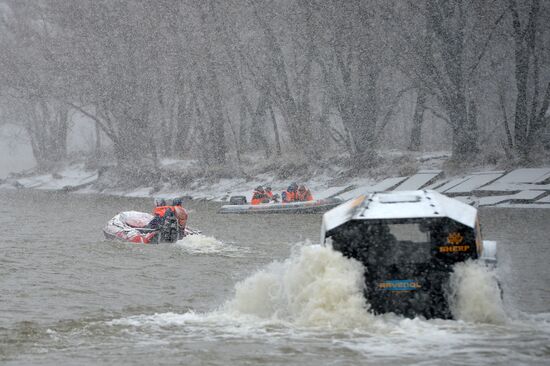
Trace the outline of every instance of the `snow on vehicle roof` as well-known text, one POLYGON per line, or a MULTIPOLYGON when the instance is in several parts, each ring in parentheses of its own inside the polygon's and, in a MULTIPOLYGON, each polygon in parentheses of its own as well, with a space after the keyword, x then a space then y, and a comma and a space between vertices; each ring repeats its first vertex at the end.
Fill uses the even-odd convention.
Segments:
POLYGON ((350 220, 398 219, 407 218, 423 218, 446 217, 470 227, 474 228, 477 212, 475 208, 457 200, 445 196, 433 190, 421 190, 417 191, 399 191, 374 193, 367 196, 360 196, 355 199, 338 206, 323 215, 322 234, 322 242, 326 232, 335 228, 350 220))

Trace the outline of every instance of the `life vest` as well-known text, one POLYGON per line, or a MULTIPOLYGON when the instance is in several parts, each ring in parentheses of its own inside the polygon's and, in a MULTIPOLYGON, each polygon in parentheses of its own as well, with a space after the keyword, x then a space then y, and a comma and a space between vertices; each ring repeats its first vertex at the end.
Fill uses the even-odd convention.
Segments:
POLYGON ((304 190, 306 191, 297 191, 296 193, 295 200, 298 201, 312 201, 313 199, 312 195, 309 189, 304 190))
POLYGON ((185 228, 188 217, 188 214, 186 210, 181 206, 158 206, 160 207, 155 207, 153 211, 153 215, 157 215, 163 218, 165 215, 168 209, 171 209, 173 213, 174 211, 175 216, 178 221, 179 226, 185 228))
POLYGON ((165 216, 166 212, 169 209, 173 209, 171 210, 175 211, 173 207, 174 206, 156 206, 153 211, 153 215, 163 217, 165 216))
POLYGON ((257 205, 263 203, 268 203, 270 200, 269 196, 265 193, 262 193, 258 191, 254 191, 251 202, 252 205, 257 205))
POLYGON ((296 199, 296 192, 292 191, 284 191, 282 194, 282 201, 285 203, 294 202, 296 199))

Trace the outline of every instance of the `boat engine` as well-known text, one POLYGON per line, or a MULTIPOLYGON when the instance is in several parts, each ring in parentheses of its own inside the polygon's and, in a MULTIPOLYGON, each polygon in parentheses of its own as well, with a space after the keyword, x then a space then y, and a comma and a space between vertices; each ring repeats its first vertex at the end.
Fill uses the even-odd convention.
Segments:
POLYGON ((180 233, 178 221, 174 213, 171 209, 167 209, 162 223, 160 227, 160 231, 158 239, 159 242, 164 242, 173 243, 180 239, 180 233))

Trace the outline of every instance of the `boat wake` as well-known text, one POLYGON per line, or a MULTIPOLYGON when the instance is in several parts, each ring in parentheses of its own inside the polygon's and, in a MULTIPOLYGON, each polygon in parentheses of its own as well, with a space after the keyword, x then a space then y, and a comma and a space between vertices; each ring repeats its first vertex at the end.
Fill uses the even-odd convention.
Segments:
MULTIPOLYGON (((247 344, 256 350, 261 349, 266 352, 266 357, 301 357, 303 350, 331 350, 322 356, 334 361, 340 357, 351 357, 354 362, 365 359, 397 363, 407 359, 413 363, 438 364, 452 356, 461 363, 486 362, 504 359, 519 363, 535 363, 544 361, 549 351, 547 340, 550 335, 550 314, 507 316, 502 304, 494 273, 472 262, 466 262, 457 267, 452 278, 453 295, 458 299, 452 306, 458 320, 407 318, 393 314, 372 315, 363 295, 363 267, 358 261, 348 259, 329 247, 302 245, 294 248, 288 260, 272 262, 236 285, 234 296, 214 311, 203 313, 193 312, 134 315, 97 322, 86 326, 85 332, 91 337, 108 335, 120 342, 148 347, 152 350, 169 349, 176 343, 187 349, 204 348, 207 343, 212 351, 222 355, 232 352, 232 345, 247 344), (294 350, 289 355, 286 350, 294 350)), ((191 248, 205 242, 215 246, 224 246, 213 238, 193 236, 175 244, 191 248)), ((67 342, 74 338, 68 333, 67 342)))
MULTIPOLYGON (((428 320, 418 318, 411 320, 393 314, 375 315, 371 313, 363 295, 364 287, 362 264, 356 260, 345 258, 342 254, 327 247, 315 245, 302 245, 293 248, 291 256, 283 261, 275 261, 235 285, 235 296, 226 302, 216 310, 203 316, 237 320, 255 319, 256 323, 280 324, 280 326, 322 328, 334 330, 361 330, 372 331, 378 328, 385 328, 389 325, 403 322, 419 321, 436 324, 456 321, 428 320)), ((472 261, 458 264, 451 278, 452 287, 451 296, 455 299, 452 303, 453 314, 457 319, 467 322, 501 325, 508 321, 494 272, 472 261)), ((214 238, 201 235, 194 235, 177 242, 177 245, 191 252, 206 253, 217 253, 225 250, 234 251, 214 238)))
MULTIPOLYGON (((283 262, 275 262, 236 285, 236 297, 223 305, 226 311, 253 315, 263 318, 271 318, 285 320, 297 325, 341 327, 359 327, 372 324, 381 317, 376 317, 369 313, 363 294, 364 289, 363 266, 357 261, 346 258, 329 247, 313 246, 304 246, 297 249, 290 258, 283 262)), ((450 300, 454 317, 459 320, 482 323, 503 324, 507 319, 495 273, 477 262, 470 261, 457 264, 451 279, 451 287, 450 300)))
POLYGON ((131 316, 108 321, 107 326, 125 335, 133 334, 135 338, 147 336, 150 341, 161 339, 167 342, 221 342, 219 346, 230 340, 262 347, 266 343, 301 349, 312 343, 331 350, 330 354, 352 354, 392 362, 409 358, 415 362, 439 364, 448 357, 455 357, 463 363, 486 361, 502 358, 519 362, 536 363, 545 359, 548 350, 547 339, 550 335, 550 314, 527 315, 511 318, 504 311, 494 273, 472 262, 467 262, 457 267, 452 278, 454 293, 459 300, 452 305, 458 320, 407 318, 393 314, 375 315, 369 312, 363 293, 363 268, 359 262, 347 259, 330 247, 310 246, 295 247, 289 259, 273 262, 236 285, 234 297, 214 311, 205 313, 187 312, 183 314, 169 313, 131 316))
MULTIPOLYGON (((323 329, 332 331, 401 332, 399 328, 404 324, 417 323, 436 324, 453 324, 457 321, 426 320, 422 318, 408 319, 393 314, 375 315, 368 311, 369 307, 364 298, 363 266, 356 260, 345 258, 342 254, 327 247, 314 245, 295 246, 290 257, 283 261, 275 261, 235 285, 235 296, 213 312, 202 315, 203 320, 224 319, 245 323, 266 324, 294 328, 302 328, 323 329)), ((457 266, 452 277, 452 295, 457 299, 453 303, 453 313, 458 320, 475 323, 493 324, 497 325, 506 323, 507 319, 494 273, 474 262, 465 262, 457 266)), ((223 244, 212 238, 197 235, 186 238, 177 244, 192 250, 201 250, 206 253, 222 249, 223 244)), ((195 313, 182 315, 182 322, 192 319, 197 320, 202 316, 195 313)), ((178 323, 178 314, 169 314, 166 319, 178 323)), ((128 323, 135 325, 136 319, 153 319, 152 318, 131 318, 128 323)), ((162 316, 156 314, 153 321, 161 321, 162 316)))
POLYGON ((200 234, 193 235, 189 235, 178 241, 173 245, 189 254, 204 254, 208 255, 215 254, 220 254, 231 257, 240 256, 243 252, 247 254, 250 250, 247 248, 237 246, 220 241, 213 237, 200 234))

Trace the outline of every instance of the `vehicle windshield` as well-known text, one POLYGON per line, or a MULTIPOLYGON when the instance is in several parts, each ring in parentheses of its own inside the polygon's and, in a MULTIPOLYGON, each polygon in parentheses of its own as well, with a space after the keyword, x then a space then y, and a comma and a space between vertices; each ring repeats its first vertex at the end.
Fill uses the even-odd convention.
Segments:
POLYGON ((432 259, 432 248, 429 231, 422 227, 421 223, 390 224, 382 223, 380 224, 369 225, 369 239, 367 260, 369 264, 384 265, 426 263, 432 259))

